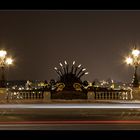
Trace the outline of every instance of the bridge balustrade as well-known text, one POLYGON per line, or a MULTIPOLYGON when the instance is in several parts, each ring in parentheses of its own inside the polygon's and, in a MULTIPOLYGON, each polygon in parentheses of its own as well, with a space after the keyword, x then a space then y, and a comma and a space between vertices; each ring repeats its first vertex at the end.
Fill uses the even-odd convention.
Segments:
POLYGON ((23 100, 28 99, 26 100, 31 99, 44 99, 44 91, 42 90, 9 90, 8 93, 8 99, 21 99, 23 100))
POLYGON ((114 90, 102 91, 98 90, 96 91, 97 90, 93 91, 95 101, 96 100, 129 100, 133 98, 132 95, 131 91, 127 90, 114 90))

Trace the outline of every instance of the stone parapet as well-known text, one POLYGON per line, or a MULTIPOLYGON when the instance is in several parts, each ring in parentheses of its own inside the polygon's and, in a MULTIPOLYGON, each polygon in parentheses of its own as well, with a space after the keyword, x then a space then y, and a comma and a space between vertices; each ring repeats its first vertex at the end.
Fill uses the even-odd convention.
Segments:
POLYGON ((94 100, 95 98, 95 93, 93 91, 89 91, 87 94, 88 101, 89 100, 94 100))
POLYGON ((44 97, 43 100, 50 100, 51 98, 51 93, 49 91, 45 91, 44 93, 44 97))
POLYGON ((6 99, 6 96, 7 92, 6 88, 0 88, 0 100, 6 99))
POLYGON ((140 88, 133 88, 132 91, 133 96, 133 100, 140 100, 140 88))

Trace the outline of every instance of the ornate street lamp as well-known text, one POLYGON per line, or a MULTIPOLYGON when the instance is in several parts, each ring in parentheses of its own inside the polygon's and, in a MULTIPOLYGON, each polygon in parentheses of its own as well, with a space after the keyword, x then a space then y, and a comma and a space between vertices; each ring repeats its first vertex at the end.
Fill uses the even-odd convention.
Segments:
POLYGON ((137 69, 140 63, 140 50, 135 47, 132 51, 131 53, 127 58, 126 56, 125 62, 129 65, 134 66, 134 73, 132 82, 132 86, 135 87, 139 87, 139 82, 137 73, 137 69))
POLYGON ((1 88, 5 88, 6 87, 5 82, 6 81, 5 78, 5 67, 11 65, 13 63, 13 59, 9 57, 7 57, 7 52, 4 50, 0 50, 0 60, 1 74, 0 87, 1 88))

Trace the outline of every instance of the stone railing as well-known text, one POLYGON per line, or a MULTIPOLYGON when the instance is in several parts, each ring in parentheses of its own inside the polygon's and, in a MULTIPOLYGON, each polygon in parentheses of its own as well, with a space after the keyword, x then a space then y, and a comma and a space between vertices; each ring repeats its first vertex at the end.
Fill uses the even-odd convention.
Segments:
MULTIPOLYGON (((105 89, 90 89, 87 94, 87 98, 83 98, 89 100, 131 100, 133 99, 132 92, 131 90, 121 90, 105 89)), ((6 98, 10 100, 16 100, 14 99, 19 100, 49 100, 53 97, 52 96, 50 91, 42 90, 44 89, 21 90, 15 90, 12 89, 8 90, 6 94, 6 98)), ((79 94, 84 94, 82 93, 81 93, 79 94)), ((59 92, 58 94, 60 94, 59 92)), ((66 94, 65 92, 64 94, 66 94)), ((70 92, 69 94, 71 94, 70 92)))
POLYGON ((42 89, 27 90, 15 90, 11 89, 13 90, 8 90, 7 93, 7 99, 11 99, 12 100, 16 99, 17 101, 17 99, 20 100, 24 100, 27 99, 25 100, 31 99, 35 99, 33 100, 38 99, 36 100, 40 99, 38 100, 45 99, 50 99, 50 92, 42 90, 42 89))
POLYGON ((111 90, 113 89, 104 90, 100 89, 102 90, 90 90, 88 93, 88 99, 101 100, 129 100, 133 99, 132 92, 129 90, 111 90))

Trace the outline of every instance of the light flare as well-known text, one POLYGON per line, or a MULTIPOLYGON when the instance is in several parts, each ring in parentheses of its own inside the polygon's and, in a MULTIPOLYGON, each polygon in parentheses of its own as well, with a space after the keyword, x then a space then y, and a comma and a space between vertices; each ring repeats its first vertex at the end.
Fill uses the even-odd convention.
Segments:
POLYGON ((134 57, 138 57, 140 53, 140 51, 138 49, 134 49, 133 51, 132 49, 132 54, 134 57))
POLYGON ((0 57, 3 58, 7 55, 7 52, 4 50, 0 50, 0 57))
POLYGON ((132 64, 133 63, 133 59, 131 57, 127 57, 125 60, 126 63, 128 64, 132 64))
POLYGON ((13 63, 13 59, 11 58, 7 58, 6 60, 6 64, 11 65, 13 63))

